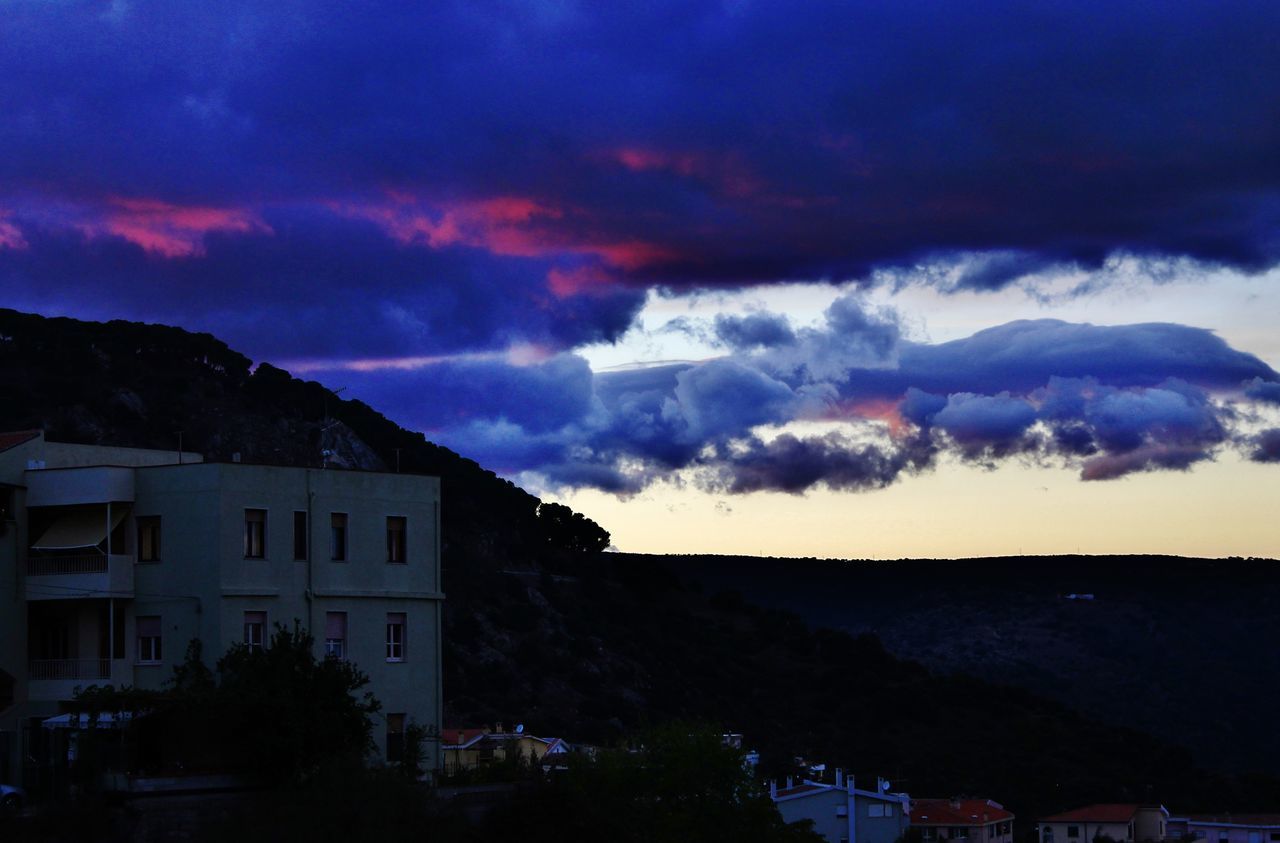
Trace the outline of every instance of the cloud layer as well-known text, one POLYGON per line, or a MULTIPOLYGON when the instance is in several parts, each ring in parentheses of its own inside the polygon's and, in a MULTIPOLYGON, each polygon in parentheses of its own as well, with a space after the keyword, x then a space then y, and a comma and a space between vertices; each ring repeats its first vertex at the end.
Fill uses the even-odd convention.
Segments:
MULTIPOLYGON (((1108 255, 1168 256, 1259 271, 1280 260, 1280 121, 1273 92, 1280 68, 1274 3, 1189 2, 1158 8, 1087 2, 1049 6, 1014 3, 772 4, 751 2, 346 4, 331 2, 180 4, 83 2, 9 3, 0 24, 0 288, 9 304, 47 311, 160 319, 216 331, 255 356, 428 355, 536 344, 555 350, 617 336, 634 318, 645 287, 698 288, 806 279, 868 280, 887 267, 950 289, 993 289, 1052 266, 1097 267, 1108 255)), ((765 323, 716 326, 728 346, 780 342, 765 323)))
POLYGON ((588 486, 626 494, 661 479, 691 482, 716 491, 802 491, 817 486, 854 490, 884 487, 904 474, 928 470, 944 455, 985 467, 1016 458, 1076 466, 1083 480, 1108 480, 1141 471, 1186 469, 1232 447, 1259 461, 1275 461, 1274 431, 1255 433, 1246 418, 1263 411, 1280 375, 1252 355, 1235 350, 1207 330, 1166 323, 1107 327, 1048 320, 1008 323, 957 341, 932 345, 904 341, 891 314, 868 312, 854 293, 834 301, 819 326, 797 327, 778 314, 761 313, 689 327, 722 338, 731 351, 705 362, 596 374, 571 353, 522 367, 502 360, 439 363, 405 371, 354 374, 357 393, 503 472, 553 486, 588 486), (428 406, 407 396, 437 395, 428 406))

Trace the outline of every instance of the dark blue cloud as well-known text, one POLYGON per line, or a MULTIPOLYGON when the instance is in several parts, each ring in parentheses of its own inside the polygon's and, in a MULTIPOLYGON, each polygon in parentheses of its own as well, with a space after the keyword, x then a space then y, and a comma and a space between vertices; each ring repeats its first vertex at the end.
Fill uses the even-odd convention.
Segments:
POLYGON ((1270 381, 1265 381, 1258 377, 1249 383, 1245 391, 1246 396, 1261 403, 1280 405, 1280 382, 1270 381))
POLYGON ((1052 321, 1012 323, 954 342, 931 346, 901 341, 870 354, 862 336, 898 336, 891 315, 855 314, 856 300, 843 301, 823 327, 798 330, 794 343, 751 350, 704 362, 591 374, 580 359, 566 356, 535 366, 514 367, 494 360, 481 364, 437 364, 412 373, 378 372, 379 388, 405 395, 462 395, 454 411, 449 399, 402 403, 405 423, 429 428, 447 444, 510 473, 531 472, 550 485, 588 485, 627 495, 683 470, 704 487, 731 492, 774 490, 799 493, 818 484, 837 489, 868 489, 890 484, 902 475, 930 469, 940 452, 987 464, 1014 457, 1073 465, 1085 480, 1110 479, 1137 471, 1185 470, 1230 445, 1252 447, 1254 459, 1265 460, 1271 441, 1241 432, 1232 405, 1247 374, 1259 372, 1251 387, 1280 382, 1280 375, 1250 355, 1235 351, 1209 332, 1177 325, 1089 326, 1052 321), (787 431, 771 436, 760 429, 796 421, 835 423, 838 429, 815 435, 787 431), (451 411, 465 416, 465 424, 438 426, 451 411), (846 357, 832 356, 848 336, 855 351, 846 357), (1163 347, 1171 337, 1195 356, 1163 347), (779 367, 804 376, 775 378, 779 367), (992 383, 1014 387, 984 391, 992 383))
MULTIPOLYGON (((0 208, 74 226, 67 214, 102 215, 102 205, 120 197, 259 212, 278 206, 374 205, 378 215, 407 201, 437 224, 458 205, 513 196, 538 203, 547 213, 508 222, 525 240, 480 237, 480 250, 581 259, 614 283, 698 287, 827 278, 864 278, 876 267, 908 268, 959 253, 970 256, 950 288, 989 290, 1053 264, 1095 267, 1110 254, 1183 256, 1258 271, 1280 261, 1280 125, 1272 92, 1280 63, 1273 41, 1280 13, 1270 2, 1200 0, 1162 7, 1083 2, 1046 7, 1014 2, 772 5, 698 2, 526 4, 445 3, 225 2, 199 8, 146 0, 128 3, 10 3, 0 19, 0 186, 0 208)), ((610 336, 633 309, 579 305, 573 329, 550 337, 565 345, 584 335, 610 336)), ((491 257, 473 253, 451 282, 485 297, 491 257)), ((192 296, 205 293, 188 274, 167 263, 149 271, 192 296)), ((92 276, 112 271, 111 249, 94 247, 78 259, 92 276)), ((136 302, 94 297, 97 308, 138 317, 136 302)), ((320 273, 314 285, 340 300, 346 279, 320 273)), ((22 266, 8 265, 5 287, 34 283, 22 266)), ((74 298, 75 278, 61 276, 51 293, 74 298)), ((542 291, 544 273, 530 273, 522 283, 542 291)))
POLYGON ((1253 441, 1254 448, 1249 457, 1254 461, 1270 463, 1280 462, 1280 428, 1272 428, 1264 431, 1255 437, 1253 441))
POLYGON ((721 343, 737 351, 745 351, 757 348, 766 348, 796 344, 796 336, 788 321, 784 316, 766 313, 754 313, 743 316, 719 315, 714 320, 714 334, 721 343))

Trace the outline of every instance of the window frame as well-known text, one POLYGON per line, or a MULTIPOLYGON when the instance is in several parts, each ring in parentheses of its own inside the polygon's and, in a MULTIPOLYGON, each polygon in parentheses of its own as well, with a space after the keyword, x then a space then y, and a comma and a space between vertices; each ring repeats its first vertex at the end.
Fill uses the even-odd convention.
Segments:
POLYGON ((244 512, 244 520, 243 547, 245 559, 267 559, 268 533, 268 509, 259 507, 245 507, 244 512), (256 531, 259 544, 256 554, 252 552, 254 548, 253 541, 255 531, 250 526, 254 524, 260 525, 256 531), (250 518, 250 513, 261 513, 261 519, 256 521, 250 518))
POLYGON ((268 613, 264 610, 246 610, 243 614, 243 642, 249 652, 260 652, 265 650, 266 632, 268 621, 268 613), (257 627, 258 641, 253 641, 250 632, 253 627, 257 627), (251 615, 261 620, 251 621, 251 615))
MULTIPOLYGON (((163 626, 162 615, 147 615, 135 617, 136 663, 140 665, 153 665, 163 663, 163 626), (156 635, 143 635, 141 627, 143 621, 154 621, 156 635), (151 646, 145 646, 143 642, 149 642, 151 646), (144 648, 148 654, 144 658, 144 648)), ((146 626, 152 626, 149 622, 146 626)))
POLYGON ((333 612, 326 612, 325 627, 324 649, 325 657, 331 657, 341 660, 347 660, 347 651, 346 644, 349 636, 348 627, 348 613, 344 611, 337 611, 333 612), (330 620, 337 616, 341 617, 342 634, 341 638, 330 638, 330 620), (336 654, 332 645, 335 640, 338 644, 336 654))
POLYGON ((136 534, 136 561, 140 563, 158 563, 162 561, 162 523, 160 515, 144 515, 135 517, 136 534), (150 542, 151 547, 149 555, 144 555, 144 532, 152 534, 150 542))
POLYGON ((386 522, 387 564, 407 564, 407 535, 408 531, 407 516, 399 515, 387 515, 386 522), (399 538, 399 545, 397 549, 393 541, 393 536, 398 532, 399 538), (393 524, 398 522, 399 531, 392 530, 393 524), (395 557, 398 548, 399 558, 395 557))
POLYGON ((350 526, 350 517, 348 512, 330 512, 330 561, 339 562, 349 562, 350 526), (338 530, 341 530, 341 545, 339 548, 338 537, 338 530), (336 522, 341 517, 341 526, 336 522))
POLYGON ((385 662, 390 663, 402 663, 406 660, 407 650, 407 612, 388 612, 386 619, 386 641, 385 662), (397 629, 399 630, 398 636, 392 632, 397 629))

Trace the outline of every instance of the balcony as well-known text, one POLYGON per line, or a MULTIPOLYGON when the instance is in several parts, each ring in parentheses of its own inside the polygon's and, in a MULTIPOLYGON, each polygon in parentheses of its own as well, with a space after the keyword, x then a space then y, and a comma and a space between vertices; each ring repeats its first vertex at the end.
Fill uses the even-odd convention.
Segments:
POLYGON ((134 560, 132 555, 120 554, 83 553, 62 555, 30 556, 27 561, 26 600, 56 600, 86 598, 128 598, 133 596, 134 582, 134 560))
POLYGON ((28 662, 28 698, 37 701, 63 701, 72 699, 76 688, 107 684, 118 685, 132 684, 133 678, 132 665, 125 659, 34 659, 28 662))

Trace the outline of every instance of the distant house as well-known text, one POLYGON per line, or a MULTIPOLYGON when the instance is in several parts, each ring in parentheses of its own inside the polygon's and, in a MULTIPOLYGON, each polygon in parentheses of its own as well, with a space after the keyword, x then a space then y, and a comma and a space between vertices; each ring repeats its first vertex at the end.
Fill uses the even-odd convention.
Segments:
POLYGON ((521 726, 514 732, 505 732, 501 723, 494 728, 446 729, 442 731, 442 751, 445 774, 451 774, 519 758, 528 761, 540 761, 547 765, 557 756, 567 755, 571 747, 560 738, 547 738, 534 736, 524 732, 521 726))
POLYGON ((1144 843, 1166 839, 1169 813, 1162 805, 1148 805, 1133 803, 1108 803, 1091 805, 1040 819, 1038 829, 1040 843, 1092 843, 1100 839, 1114 840, 1118 843, 1144 843))
POLYGON ((923 841, 965 841, 969 843, 1012 843, 1014 814, 995 801, 980 799, 942 799, 912 799, 910 815, 910 825, 919 828, 923 841))
POLYGON ((804 780, 799 784, 792 784, 789 779, 786 787, 778 788, 776 782, 771 784, 770 795, 784 820, 789 823, 812 819, 815 831, 830 843, 895 843, 905 832, 909 824, 910 798, 906 793, 887 793, 887 782, 881 781, 877 790, 856 789, 853 777, 844 778, 842 771, 836 770, 835 784, 804 780))
POLYGON ((1177 817, 1170 817, 1168 821, 1168 837, 1172 839, 1201 840, 1211 843, 1280 843, 1280 814, 1194 814, 1177 817))

